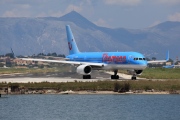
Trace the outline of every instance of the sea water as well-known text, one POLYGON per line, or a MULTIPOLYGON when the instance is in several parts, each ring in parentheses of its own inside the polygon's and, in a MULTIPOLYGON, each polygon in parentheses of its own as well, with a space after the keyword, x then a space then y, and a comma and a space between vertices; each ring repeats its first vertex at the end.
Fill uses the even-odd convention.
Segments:
POLYGON ((3 96, 0 99, 0 120, 180 120, 180 95, 59 95, 13 95, 3 96))

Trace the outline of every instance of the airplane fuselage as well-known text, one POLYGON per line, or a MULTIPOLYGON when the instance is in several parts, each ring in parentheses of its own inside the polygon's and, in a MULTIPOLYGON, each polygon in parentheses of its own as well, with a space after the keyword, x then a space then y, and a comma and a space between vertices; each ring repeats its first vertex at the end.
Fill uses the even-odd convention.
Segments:
POLYGON ((96 63, 102 63, 105 65, 100 69, 131 69, 142 70, 146 68, 147 66, 147 62, 144 56, 141 54, 137 52, 81 52, 80 53, 68 55, 66 58, 70 60, 69 61, 87 62, 96 63))

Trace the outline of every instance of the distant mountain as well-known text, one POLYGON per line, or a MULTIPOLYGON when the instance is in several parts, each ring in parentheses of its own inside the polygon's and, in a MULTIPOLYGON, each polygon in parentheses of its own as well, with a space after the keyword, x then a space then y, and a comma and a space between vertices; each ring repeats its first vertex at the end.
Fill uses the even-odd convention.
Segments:
POLYGON ((91 22, 78 13, 73 11, 61 17, 51 17, 29 18, 0 18, 0 54, 4 54, 10 52, 11 46, 17 55, 30 55, 40 53, 44 53, 55 52, 59 54, 68 54, 68 47, 66 38, 66 34, 65 25, 69 24, 72 30, 78 46, 80 50, 85 52, 92 51, 137 51, 143 53, 148 58, 155 57, 159 59, 164 59, 167 50, 171 51, 170 52, 170 56, 173 60, 177 56, 179 56, 180 33, 180 22, 165 22, 153 27, 145 29, 132 29, 118 28, 114 29, 102 27, 96 25, 91 22))

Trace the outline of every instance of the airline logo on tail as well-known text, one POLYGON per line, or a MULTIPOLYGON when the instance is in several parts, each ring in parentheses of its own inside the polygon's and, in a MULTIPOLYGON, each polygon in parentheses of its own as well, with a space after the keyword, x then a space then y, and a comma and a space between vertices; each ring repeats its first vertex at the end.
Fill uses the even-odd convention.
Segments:
POLYGON ((72 44, 69 42, 68 41, 69 50, 72 50, 72 44))
MULTIPOLYGON (((69 50, 72 50, 72 46, 71 42, 68 42, 69 50)), ((73 38, 72 41, 73 43, 73 38)))

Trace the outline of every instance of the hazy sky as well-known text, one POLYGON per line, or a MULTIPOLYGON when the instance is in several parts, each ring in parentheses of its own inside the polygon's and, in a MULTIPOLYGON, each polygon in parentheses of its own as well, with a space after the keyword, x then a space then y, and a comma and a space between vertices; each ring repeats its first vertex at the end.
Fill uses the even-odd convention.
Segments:
POLYGON ((135 28, 146 28, 157 24, 166 21, 180 21, 180 0, 0 0, 0 17, 39 17, 50 16, 59 17, 70 12, 74 10, 78 12, 92 22, 100 26, 108 27, 113 28, 118 28, 120 27, 137 29, 135 28))

